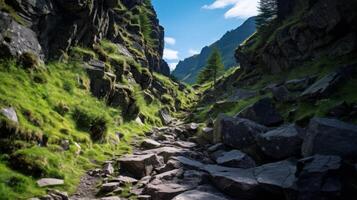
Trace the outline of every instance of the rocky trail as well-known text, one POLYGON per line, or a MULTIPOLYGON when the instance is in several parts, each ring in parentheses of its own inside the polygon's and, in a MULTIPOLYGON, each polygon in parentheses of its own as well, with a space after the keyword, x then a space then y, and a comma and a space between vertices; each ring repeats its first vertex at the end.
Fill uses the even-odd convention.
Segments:
MULTIPOLYGON (((124 196, 129 199, 150 200, 189 200, 260 199, 264 198, 273 199, 308 199, 326 197, 340 199, 342 194, 351 194, 350 181, 356 174, 357 166, 349 161, 355 160, 356 151, 356 126, 336 120, 321 118, 312 119, 309 126, 305 129, 293 124, 284 124, 277 128, 268 127, 257 123, 250 119, 261 121, 267 112, 271 113, 275 124, 279 123, 274 113, 274 107, 265 104, 259 107, 265 108, 265 112, 255 112, 256 105, 249 109, 249 116, 242 113, 238 116, 245 116, 249 118, 238 117, 222 117, 202 128, 199 124, 193 123, 184 124, 178 121, 173 121, 168 126, 154 129, 146 134, 147 138, 138 145, 132 154, 121 157, 105 163, 102 169, 96 169, 88 172, 83 178, 77 192, 70 198, 62 193, 57 191, 49 191, 49 199, 60 199, 87 200, 91 199, 112 200, 120 199, 124 196), (197 136, 200 129, 204 136, 211 139, 212 144, 201 145, 197 136), (299 156, 301 151, 303 157, 299 156)), ((272 122, 265 118, 263 122, 272 122)))

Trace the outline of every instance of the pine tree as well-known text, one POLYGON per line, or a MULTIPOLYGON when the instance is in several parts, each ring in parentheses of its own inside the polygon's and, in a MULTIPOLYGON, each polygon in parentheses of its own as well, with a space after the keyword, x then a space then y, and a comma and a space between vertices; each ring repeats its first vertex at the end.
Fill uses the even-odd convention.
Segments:
POLYGON ((205 68, 199 73, 197 82, 200 84, 210 81, 213 81, 215 87, 218 78, 224 71, 224 65, 223 65, 221 56, 219 50, 216 48, 214 48, 207 62, 207 64, 205 68))
POLYGON ((259 13, 259 14, 256 18, 256 22, 258 29, 266 25, 277 16, 278 8, 277 4, 277 0, 260 0, 258 7, 259 13))

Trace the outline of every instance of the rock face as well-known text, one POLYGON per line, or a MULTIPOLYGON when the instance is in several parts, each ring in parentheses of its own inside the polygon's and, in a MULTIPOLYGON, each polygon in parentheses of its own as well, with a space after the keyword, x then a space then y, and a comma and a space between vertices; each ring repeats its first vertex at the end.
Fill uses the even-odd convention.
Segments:
POLYGON ((310 156, 315 154, 332 155, 337 155, 343 157, 347 157, 356 158, 357 154, 357 146, 355 145, 357 142, 357 126, 355 125, 345 123, 341 121, 335 119, 319 118, 315 118, 310 121, 308 129, 306 138, 304 140, 302 148, 302 154, 305 156, 310 156))
MULTIPOLYGON (((357 7, 356 3, 352 0, 308 0, 306 11, 302 15, 297 22, 289 24, 276 32, 271 41, 264 45, 258 47, 258 49, 252 48, 254 37, 250 38, 245 44, 237 49, 235 56, 240 62, 240 67, 247 71, 251 71, 257 68, 263 68, 272 73, 276 73, 296 67, 300 66, 304 62, 324 57, 335 56, 343 56, 355 51, 357 49, 356 40, 356 34, 357 30, 354 25, 357 20, 357 16, 354 11, 357 7)), ((290 2, 294 1, 278 1, 282 8, 282 13, 277 13, 287 18, 286 14, 291 15, 295 12, 285 12, 290 9, 290 2)))
POLYGON ((254 104, 246 108, 237 115, 239 117, 249 119, 263 125, 268 126, 275 126, 283 123, 283 119, 282 117, 275 108, 273 103, 271 99, 267 98, 263 98, 265 99, 260 100, 254 104))
POLYGON ((28 1, 15 0, 13 1, 6 1, 7 6, 11 6, 19 17, 16 22, 9 14, 0 12, 0 23, 2 28, 0 32, 0 47, 2 56, 18 56, 25 52, 32 52, 42 59, 59 58, 63 52, 67 52, 72 47, 77 45, 90 47, 101 39, 107 39, 113 42, 121 45, 130 51, 125 53, 134 56, 135 59, 140 61, 143 66, 149 66, 150 69, 164 74, 169 76, 169 68, 162 59, 164 44, 164 29, 159 24, 154 10, 151 4, 147 4, 147 1, 120 1, 122 2, 109 0, 75 1, 52 0, 28 1), (146 25, 150 27, 150 37, 157 42, 149 44, 143 41, 149 39, 141 37, 141 31, 140 24, 131 24, 131 11, 137 15, 142 14, 147 16, 148 22, 146 25), (123 34, 129 35, 132 43, 126 43, 123 34), (124 12, 119 10, 119 6, 124 6, 124 12), (144 56, 138 55, 135 51, 141 52, 144 56), (130 46, 135 46, 135 50, 131 50, 134 49, 130 46))

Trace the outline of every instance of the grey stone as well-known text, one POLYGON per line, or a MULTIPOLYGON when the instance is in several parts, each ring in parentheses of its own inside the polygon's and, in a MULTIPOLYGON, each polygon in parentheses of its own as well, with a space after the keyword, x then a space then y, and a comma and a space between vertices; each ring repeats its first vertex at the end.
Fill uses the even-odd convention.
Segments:
POLYGON ((110 197, 103 197, 99 199, 101 200, 122 200, 120 197, 116 196, 112 196, 110 197))
POLYGON ((190 148, 188 149, 193 148, 197 146, 195 143, 191 142, 182 141, 178 141, 174 143, 176 145, 182 148, 190 148))
POLYGON ((339 156, 328 156, 316 155, 312 157, 305 158, 299 161, 298 165, 301 169, 298 175, 298 180, 296 181, 296 185, 298 193, 299 199, 341 199, 341 194, 342 186, 340 174, 341 174, 342 160, 339 156))
POLYGON ((247 119, 227 117, 221 119, 217 129, 215 125, 216 135, 221 135, 224 144, 233 148, 238 149, 250 148, 256 145, 256 137, 260 134, 265 133, 268 129, 264 126, 260 125, 254 122, 247 119))
POLYGON ((8 119, 13 122, 17 124, 19 123, 17 115, 15 109, 11 107, 7 108, 5 108, 1 109, 1 113, 8 119))
POLYGON ((99 192, 97 193, 102 194, 106 194, 112 192, 118 188, 120 187, 120 183, 118 182, 112 182, 108 183, 105 183, 101 186, 99 192))
POLYGON ((155 154, 163 157, 165 162, 167 162, 172 156, 176 156, 183 155, 187 150, 177 147, 162 147, 160 148, 148 150, 141 152, 144 154, 155 154))
POLYGON ((173 120, 170 115, 168 111, 165 109, 164 110, 160 110, 159 113, 159 115, 164 125, 169 125, 172 121, 173 120))
POLYGON ((252 168, 255 167, 255 161, 250 157, 246 154, 238 150, 234 150, 227 152, 223 152, 221 156, 219 156, 216 160, 217 164, 229 167, 240 168, 244 168, 244 169, 248 168, 252 168))
POLYGON ((271 158, 279 160, 295 156, 299 156, 301 151, 301 147, 305 134, 303 130, 295 125, 291 124, 289 125, 284 125, 278 128, 262 134, 258 135, 257 138, 258 145, 264 153, 271 158))
POLYGON ((249 119, 263 125, 268 126, 275 126, 279 125, 283 123, 283 119, 276 109, 271 99, 269 98, 264 98, 253 104, 253 105, 249 106, 239 113, 238 114, 237 116, 243 118, 249 119))
POLYGON ((114 167, 113 167, 111 162, 108 162, 104 164, 103 171, 105 174, 110 175, 114 174, 115 170, 114 171, 114 167))
POLYGON ((55 186, 65 185, 64 184, 64 180, 60 179, 50 178, 43 178, 39 180, 38 179, 37 183, 39 187, 55 186))
POLYGON ((7 57, 15 57, 15 58, 20 56, 24 53, 28 53, 29 52, 34 54, 38 56, 39 58, 44 59, 44 56, 42 48, 37 38, 36 33, 32 30, 16 22, 8 13, 0 12, 0 24, 1 28, 0 33, 0 56, 7 57))
POLYGON ((141 143, 141 147, 145 149, 153 149, 158 148, 162 145, 160 143, 154 140, 150 139, 146 139, 141 143))
POLYGON ((222 143, 218 143, 216 144, 211 146, 206 150, 210 153, 215 152, 215 151, 224 149, 224 144, 222 143))
POLYGON ((288 161, 281 161, 283 162, 272 163, 249 169, 223 168, 219 168, 212 166, 208 169, 212 180, 215 185, 221 190, 228 194, 233 196, 237 198, 249 199, 274 198, 279 198, 279 196, 283 191, 293 189, 296 178, 295 176, 296 170, 295 164, 288 161))
POLYGON ((305 139, 302 146, 302 153, 305 157, 310 156, 315 154, 332 155, 337 155, 343 157, 347 157, 356 158, 357 154, 357 126, 355 125, 346 123, 335 119, 319 118, 313 118, 310 122, 305 139))
POLYGON ((203 191, 195 190, 191 190, 186 192, 185 192, 173 198, 173 200, 227 200, 227 198, 225 198, 223 194, 217 194, 203 191))
POLYGON ((154 154, 146 154, 144 155, 128 155, 118 159, 120 166, 120 170, 132 174, 135 178, 139 178, 139 179, 145 176, 150 175, 154 168, 154 167, 158 165, 159 163, 157 156, 154 154))

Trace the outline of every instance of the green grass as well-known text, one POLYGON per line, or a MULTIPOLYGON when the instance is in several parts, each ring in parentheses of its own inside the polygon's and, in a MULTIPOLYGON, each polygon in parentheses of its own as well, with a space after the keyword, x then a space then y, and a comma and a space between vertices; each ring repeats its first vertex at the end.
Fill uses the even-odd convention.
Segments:
POLYGON ((0 163, 0 191, 1 199, 7 200, 16 199, 21 199, 25 198, 23 194, 29 193, 27 194, 38 195, 43 195, 44 193, 45 192, 37 188, 35 184, 35 180, 33 178, 26 176, 11 169, 1 162, 0 163))
MULTIPOLYGON (((94 59, 100 57, 94 50, 80 47, 74 47, 67 64, 56 62, 50 63, 41 70, 27 70, 20 66, 15 61, 9 60, 0 61, 0 108, 12 106, 16 110, 19 120, 19 125, 11 124, 0 115, 0 130, 12 131, 13 135, 0 135, 0 141, 3 152, 0 159, 0 171, 8 174, 0 176, 0 195, 5 199, 25 199, 42 194, 46 190, 37 187, 35 181, 41 177, 50 177, 61 178, 65 179, 65 185, 57 188, 73 193, 79 180, 85 171, 98 165, 104 161, 126 153, 131 152, 131 144, 136 142, 136 138, 145 137, 144 132, 148 131, 154 126, 163 126, 158 113, 163 108, 172 107, 177 100, 182 108, 187 108, 191 106, 195 97, 192 89, 188 87, 180 92, 178 84, 173 82, 167 77, 154 73, 152 77, 168 88, 169 93, 162 95, 171 101, 167 101, 155 98, 153 102, 146 102, 144 92, 140 85, 127 81, 125 77, 117 80, 121 85, 132 89, 134 98, 143 124, 139 124, 134 121, 125 121, 121 109, 107 106, 106 102, 93 97, 89 90, 89 78, 83 67, 82 60, 87 56, 94 59), (69 150, 63 150, 61 145, 64 140, 68 140, 70 145, 69 150), (21 179, 17 187, 7 183, 13 179, 21 179), (115 133, 121 133, 125 136, 120 140, 115 133), (77 143, 81 148, 81 155, 77 154, 78 150, 77 143), (40 142, 44 143, 41 147, 36 144, 40 142)), ((100 43, 102 53, 109 58, 106 70, 113 73, 112 60, 117 64, 125 68, 135 67, 141 73, 150 73, 147 69, 143 68, 130 58, 119 55, 115 46, 107 40, 100 43)))

